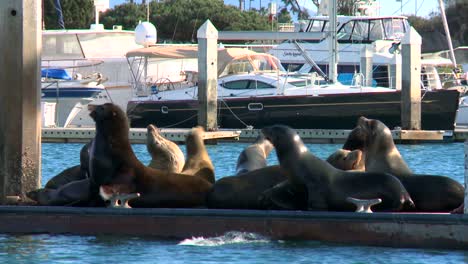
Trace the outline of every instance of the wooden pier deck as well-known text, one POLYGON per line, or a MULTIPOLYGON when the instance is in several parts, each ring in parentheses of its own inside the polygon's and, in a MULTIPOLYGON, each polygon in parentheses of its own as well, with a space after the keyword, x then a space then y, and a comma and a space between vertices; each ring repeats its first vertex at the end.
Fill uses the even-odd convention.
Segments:
MULTIPOLYGON (((78 143, 87 142, 95 137, 95 128, 42 128, 42 142, 67 143, 78 143)), ((351 130, 308 129, 297 129, 298 133, 305 142, 312 143, 341 143, 345 141, 351 130)), ((205 133, 205 140, 226 140, 230 141, 237 140, 248 142, 253 141, 260 134, 260 129, 223 129, 205 133)), ((392 135, 396 142, 410 142, 433 141, 442 141, 447 133, 444 131, 429 131, 393 130, 392 135)), ((189 129, 161 129, 161 133, 167 138, 176 142, 184 142, 189 129)), ((130 128, 130 139, 132 143, 145 143, 147 130, 144 128, 130 128)))
POLYGON ((433 214, 381 213, 368 214, 345 212, 267 211, 245 210, 195 209, 125 209, 22 206, 0 206, 0 233, 13 234, 45 234, 104 235, 127 235, 160 238, 171 238, 182 239, 201 236, 206 237, 218 236, 230 231, 253 232, 277 240, 312 240, 345 244, 396 247, 448 249, 468 249, 468 215, 433 214))

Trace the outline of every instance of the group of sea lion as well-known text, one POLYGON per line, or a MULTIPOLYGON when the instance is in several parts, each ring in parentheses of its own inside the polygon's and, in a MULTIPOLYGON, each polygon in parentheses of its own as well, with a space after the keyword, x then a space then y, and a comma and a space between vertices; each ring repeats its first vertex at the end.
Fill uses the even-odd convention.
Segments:
POLYGON ((43 188, 27 193, 29 197, 40 205, 103 206, 109 204, 115 207, 197 207, 239 209, 260 209, 354 211, 361 201, 381 202, 371 209, 379 211, 449 212, 463 204, 464 189, 461 184, 445 176, 413 174, 395 146, 389 129, 379 121, 361 117, 342 148, 330 155, 327 160, 322 160, 310 152, 294 129, 281 125, 265 127, 255 142, 244 149, 240 154, 237 161, 236 174, 216 180, 214 167, 203 142, 204 129, 195 126, 186 137, 186 159, 178 145, 163 137, 154 125, 148 126, 147 147, 152 159, 148 166, 141 163, 133 152, 129 139, 129 125, 125 114, 117 105, 107 104, 89 107, 90 115, 96 123, 96 137, 80 151, 80 165, 67 169, 53 178, 43 188), (278 157, 279 165, 267 166, 267 157, 274 148, 278 157))

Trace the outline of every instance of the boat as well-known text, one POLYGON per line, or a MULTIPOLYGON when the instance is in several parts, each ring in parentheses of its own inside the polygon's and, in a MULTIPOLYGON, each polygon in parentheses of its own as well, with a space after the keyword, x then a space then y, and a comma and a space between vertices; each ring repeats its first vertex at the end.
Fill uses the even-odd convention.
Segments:
POLYGON ((106 91, 102 83, 106 80, 101 74, 97 73, 83 77, 80 75, 71 76, 65 68, 43 68, 41 71, 41 102, 43 110, 43 126, 46 127, 56 126, 61 127, 67 127, 77 114, 89 103, 93 101, 97 95, 106 91))
MULTIPOLYGON (((394 65, 401 62, 400 43, 403 36, 409 31, 410 27, 407 17, 395 15, 391 16, 381 16, 376 14, 378 2, 374 1, 358 1, 355 5, 355 15, 351 16, 337 15, 338 65, 337 64, 338 80, 344 84, 350 84, 354 73, 360 72, 361 51, 366 47, 370 47, 372 51, 373 75, 373 85, 396 88, 394 77, 394 65)), ((313 16, 307 20, 300 21, 295 24, 294 31, 299 32, 309 32, 317 37, 311 40, 294 39, 285 41, 272 48, 267 52, 278 58, 284 67, 290 71, 308 72, 315 71, 322 71, 328 75, 328 64, 330 59, 329 40, 328 36, 330 31, 329 26, 330 22, 325 10, 320 9, 321 15, 313 16), (320 69, 315 68, 307 61, 313 61, 320 69)), ((421 77, 427 79, 437 75, 437 68, 440 64, 451 65, 450 59, 440 58, 435 65, 432 59, 427 60, 423 57, 421 62, 422 68, 421 77)), ((434 86, 428 89, 435 89, 440 88, 439 83, 431 82, 434 86)))
MULTIPOLYGON (((76 93, 81 85, 89 91, 95 82, 90 82, 85 85, 82 84, 90 80, 85 78, 78 80, 80 76, 89 77, 98 75, 106 78, 105 89, 94 87, 96 89, 100 89, 100 93, 92 94, 94 102, 98 104, 108 102, 112 102, 125 109, 128 101, 131 97, 130 75, 125 55, 128 51, 144 46, 135 42, 135 31, 123 30, 120 26, 116 26, 112 29, 104 29, 94 24, 88 29, 50 30, 42 30, 42 69, 63 69, 67 72, 69 80, 59 80, 60 87, 67 88, 67 94, 76 93)), ((66 118, 61 118, 56 126, 81 127, 94 126, 94 122, 90 119, 87 107, 81 107, 82 110, 70 117, 69 121, 65 123, 66 118)), ((53 80, 42 85, 46 89, 44 95, 47 102, 54 102, 56 96, 53 90, 56 86, 58 80, 53 80)), ((86 96, 87 100, 81 101, 82 106, 92 97, 86 96)), ((56 109, 60 113, 64 113, 63 109, 56 109)))
MULTIPOLYGON (((366 87, 359 84, 357 77, 354 85, 330 84, 315 74, 295 74, 285 71, 278 59, 268 53, 259 53, 246 49, 218 48, 218 125, 222 128, 261 128, 265 126, 282 123, 297 129, 353 129, 358 118, 363 115, 380 120, 392 128, 401 127, 401 91, 385 87, 366 87)), ((127 104, 127 114, 131 127, 145 127, 150 124, 155 124, 159 127, 192 127, 197 125, 198 103, 198 90, 196 78, 184 85, 164 84, 162 88, 155 84, 146 73, 143 61, 159 60, 163 58, 179 59, 198 58, 197 47, 149 47, 128 52, 127 57, 132 65, 134 80, 134 96, 127 104)), ((458 108, 459 91, 455 89, 423 90, 421 106, 422 114, 422 130, 453 130, 456 112, 458 108)))

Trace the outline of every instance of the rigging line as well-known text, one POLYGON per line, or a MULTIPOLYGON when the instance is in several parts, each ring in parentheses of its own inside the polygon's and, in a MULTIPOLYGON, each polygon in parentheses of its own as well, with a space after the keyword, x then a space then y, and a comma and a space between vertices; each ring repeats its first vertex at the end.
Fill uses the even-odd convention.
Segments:
POLYGON ((220 99, 221 103, 222 101, 226 107, 238 121, 239 121, 247 128, 252 127, 253 129, 253 126, 250 126, 248 125, 237 116, 231 109, 227 104, 224 99, 220 99))
POLYGON ((416 13, 419 12, 419 11, 422 7, 424 3, 424 0, 422 0, 422 2, 419 6, 416 11, 416 13))
POLYGON ((198 115, 199 114, 195 114, 186 119, 176 123, 172 124, 168 126, 160 127, 163 128, 170 128, 186 122, 192 119, 198 115))
MULTIPOLYGON (((399 12, 399 11, 402 12, 402 8, 406 6, 409 2, 411 0, 407 0, 404 4, 400 6, 400 7, 398 11, 397 9, 397 11, 393 12, 392 15, 394 15, 399 12)), ((400 0, 402 1, 404 0, 400 0)), ((401 15, 403 14, 399 14, 401 15)))

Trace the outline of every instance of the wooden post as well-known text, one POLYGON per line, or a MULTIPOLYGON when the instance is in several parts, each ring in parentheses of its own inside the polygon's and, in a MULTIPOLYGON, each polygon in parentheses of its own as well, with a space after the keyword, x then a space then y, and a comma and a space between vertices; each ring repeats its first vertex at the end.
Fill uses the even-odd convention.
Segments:
POLYGON ((395 54, 394 58, 393 59, 394 62, 391 64, 390 69, 389 78, 391 81, 390 87, 395 89, 397 90, 401 90, 402 80, 402 62, 401 64, 402 59, 400 54, 395 54))
POLYGON ((420 86, 421 64, 421 50, 422 38, 412 26, 402 40, 402 80, 401 103, 401 121, 402 129, 411 130, 420 130, 421 126, 421 90, 420 86))
POLYGON ((210 131, 217 130, 217 74, 218 71, 217 66, 218 65, 217 58, 218 54, 217 47, 218 32, 209 19, 197 30, 198 45, 198 69, 199 73, 198 78, 198 99, 199 103, 198 118, 198 124, 204 127, 206 131, 210 131))
POLYGON ((466 140, 464 144, 464 151, 465 155, 464 164, 465 171, 464 172, 465 179, 464 180, 465 193, 464 202, 464 214, 468 214, 468 140, 466 140))
POLYGON ((373 51, 372 46, 368 45, 365 45, 361 50, 360 71, 363 74, 364 78, 364 86, 372 86, 372 76, 373 60, 372 62, 373 51))
POLYGON ((5 204, 6 196, 17 196, 24 197, 26 192, 40 187, 41 157, 41 113, 40 100, 41 96, 40 85, 41 16, 41 0, 1 0, 0 5, 0 52, 0 113, 0 172, 0 202, 5 204))

